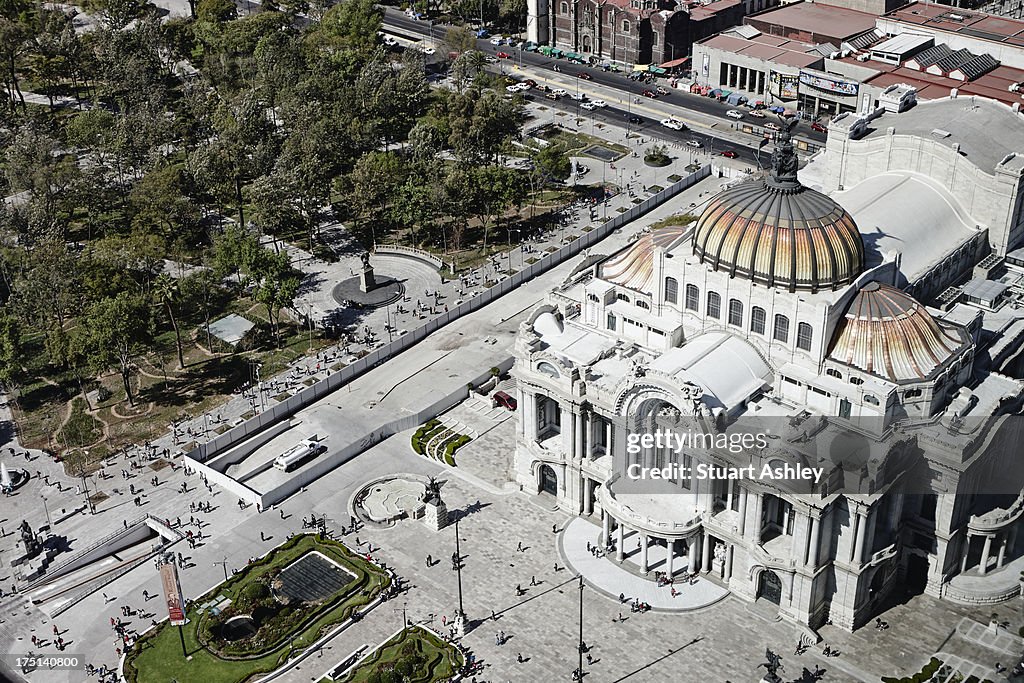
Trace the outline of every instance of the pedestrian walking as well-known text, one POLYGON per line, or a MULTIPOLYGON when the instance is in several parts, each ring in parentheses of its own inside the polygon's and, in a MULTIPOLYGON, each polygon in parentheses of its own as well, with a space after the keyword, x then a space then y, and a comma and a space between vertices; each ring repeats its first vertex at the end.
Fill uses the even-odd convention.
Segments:
POLYGON ((519 552, 523 552, 523 548, 522 543, 521 541, 517 543, 517 546, 516 551, 519 552))
POLYGON ((432 566, 432 559, 431 555, 428 554, 426 557, 426 565, 428 568, 432 566))

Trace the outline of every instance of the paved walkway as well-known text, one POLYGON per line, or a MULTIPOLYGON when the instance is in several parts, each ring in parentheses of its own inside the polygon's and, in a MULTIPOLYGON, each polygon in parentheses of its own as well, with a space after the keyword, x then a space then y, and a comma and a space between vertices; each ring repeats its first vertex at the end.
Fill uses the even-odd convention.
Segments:
POLYGON ((583 518, 575 518, 565 528, 560 537, 561 553, 573 573, 581 573, 588 584, 605 594, 616 598, 620 593, 624 594, 627 601, 637 600, 648 603, 653 609, 669 611, 689 611, 706 607, 720 601, 729 595, 729 591, 704 578, 698 579, 694 584, 678 583, 675 587, 677 594, 673 597, 669 586, 659 587, 656 581, 636 575, 619 566, 612 554, 596 558, 587 548, 588 543, 592 546, 600 546, 600 527, 583 518))

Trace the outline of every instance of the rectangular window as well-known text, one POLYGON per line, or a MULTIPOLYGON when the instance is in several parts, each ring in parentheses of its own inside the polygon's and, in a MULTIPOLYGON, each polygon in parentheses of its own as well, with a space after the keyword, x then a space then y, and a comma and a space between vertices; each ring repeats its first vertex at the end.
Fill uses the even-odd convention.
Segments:
POLYGON ((616 317, 612 314, 608 314, 607 319, 607 329, 614 331, 616 330, 616 317))
POLYGON ((685 308, 694 311, 698 310, 699 300, 699 289, 694 285, 686 285, 686 291, 685 308))

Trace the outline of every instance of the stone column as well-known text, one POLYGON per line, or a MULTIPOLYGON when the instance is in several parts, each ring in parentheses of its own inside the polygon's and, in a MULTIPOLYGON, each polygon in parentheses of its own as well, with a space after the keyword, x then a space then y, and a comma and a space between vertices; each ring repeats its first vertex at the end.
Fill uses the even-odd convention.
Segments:
POLYGON ((674 552, 675 540, 671 539, 667 539, 666 543, 667 549, 667 563, 666 572, 669 578, 673 577, 674 571, 673 565, 674 559, 674 552))
POLYGON ((522 412, 518 427, 518 432, 521 437, 525 437, 527 429, 527 408, 526 395, 520 386, 516 388, 517 399, 518 406, 521 406, 522 412))
POLYGON ((727 583, 731 578, 733 566, 735 548, 731 543, 727 550, 725 568, 724 579, 727 583))
POLYGON ((704 531, 702 542, 702 551, 701 570, 708 573, 711 569, 711 562, 710 558, 711 548, 711 538, 708 531, 704 531))
POLYGON ((612 456, 612 422, 609 418, 605 423, 605 453, 612 456))
POLYGON ((641 553, 640 571, 645 574, 649 571, 648 560, 648 535, 642 531, 640 535, 641 553))
POLYGON ((960 567, 960 572, 965 573, 967 569, 967 564, 969 555, 971 535, 969 531, 967 531, 963 543, 962 555, 960 567))
POLYGON ((590 459, 592 455, 591 452, 590 443, 592 438, 591 433, 591 411, 584 411, 581 416, 582 418, 582 441, 580 445, 582 450, 581 457, 584 459, 590 459))
POLYGON ((692 574, 696 572, 697 568, 698 558, 700 539, 700 535, 695 535, 689 544, 688 565, 688 571, 692 574))
POLYGON ((621 521, 618 521, 618 532, 616 554, 616 560, 621 563, 624 559, 624 538, 625 528, 621 521))
POLYGON ((873 552, 874 546, 875 531, 877 516, 876 512, 873 508, 869 508, 864 518, 864 522, 866 526, 864 553, 870 558, 873 552))
POLYGON ((574 433, 574 439, 572 455, 576 458, 586 458, 584 446, 584 416, 581 408, 580 413, 573 413, 574 433))
POLYGON ((740 486, 739 489, 740 500, 739 511, 739 528, 738 530, 741 537, 745 535, 746 525, 747 504, 749 492, 747 488, 740 486))
POLYGON ((809 515, 810 525, 808 554, 807 559, 807 564, 812 570, 816 568, 820 544, 820 537, 821 525, 820 520, 817 516, 809 515))
POLYGON ((986 534, 982 553, 981 562, 979 569, 979 573, 984 576, 987 572, 988 567, 987 567, 991 549, 992 539, 991 535, 986 534))
POLYGON ((734 492, 734 486, 735 480, 729 479, 727 482, 726 505, 726 510, 732 510, 732 504, 734 492))
POLYGON ((1007 545, 1007 535, 1004 529, 1002 533, 1002 538, 999 547, 997 558, 997 568, 1001 568, 1004 564, 1005 557, 1007 545))
POLYGON ((1012 555, 1016 546, 1016 541, 1018 529, 1019 520, 1010 528, 1007 548, 1007 552, 1012 555))
POLYGON ((752 495, 755 497, 752 524, 754 524, 753 533, 753 539, 756 544, 761 544, 762 523, 763 496, 760 492, 750 491, 748 495, 752 495))
POLYGON ((866 516, 857 510, 855 517, 855 534, 854 541, 852 563, 858 566, 862 563, 863 555, 863 549, 865 536, 866 516))
POLYGON ((603 525, 602 545, 606 546, 611 542, 611 515, 606 511, 602 511, 603 525))
POLYGON ((591 492, 593 486, 593 482, 589 477, 583 476, 581 478, 581 494, 583 497, 583 515, 591 515, 593 512, 593 502, 591 492))

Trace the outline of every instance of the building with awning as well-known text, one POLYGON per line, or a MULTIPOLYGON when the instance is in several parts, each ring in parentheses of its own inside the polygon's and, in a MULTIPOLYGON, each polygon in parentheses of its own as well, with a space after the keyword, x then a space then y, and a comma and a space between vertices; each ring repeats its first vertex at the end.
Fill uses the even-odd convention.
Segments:
POLYGON ((675 59, 660 64, 660 67, 667 70, 681 67, 688 64, 691 58, 688 57, 681 58, 675 59))

